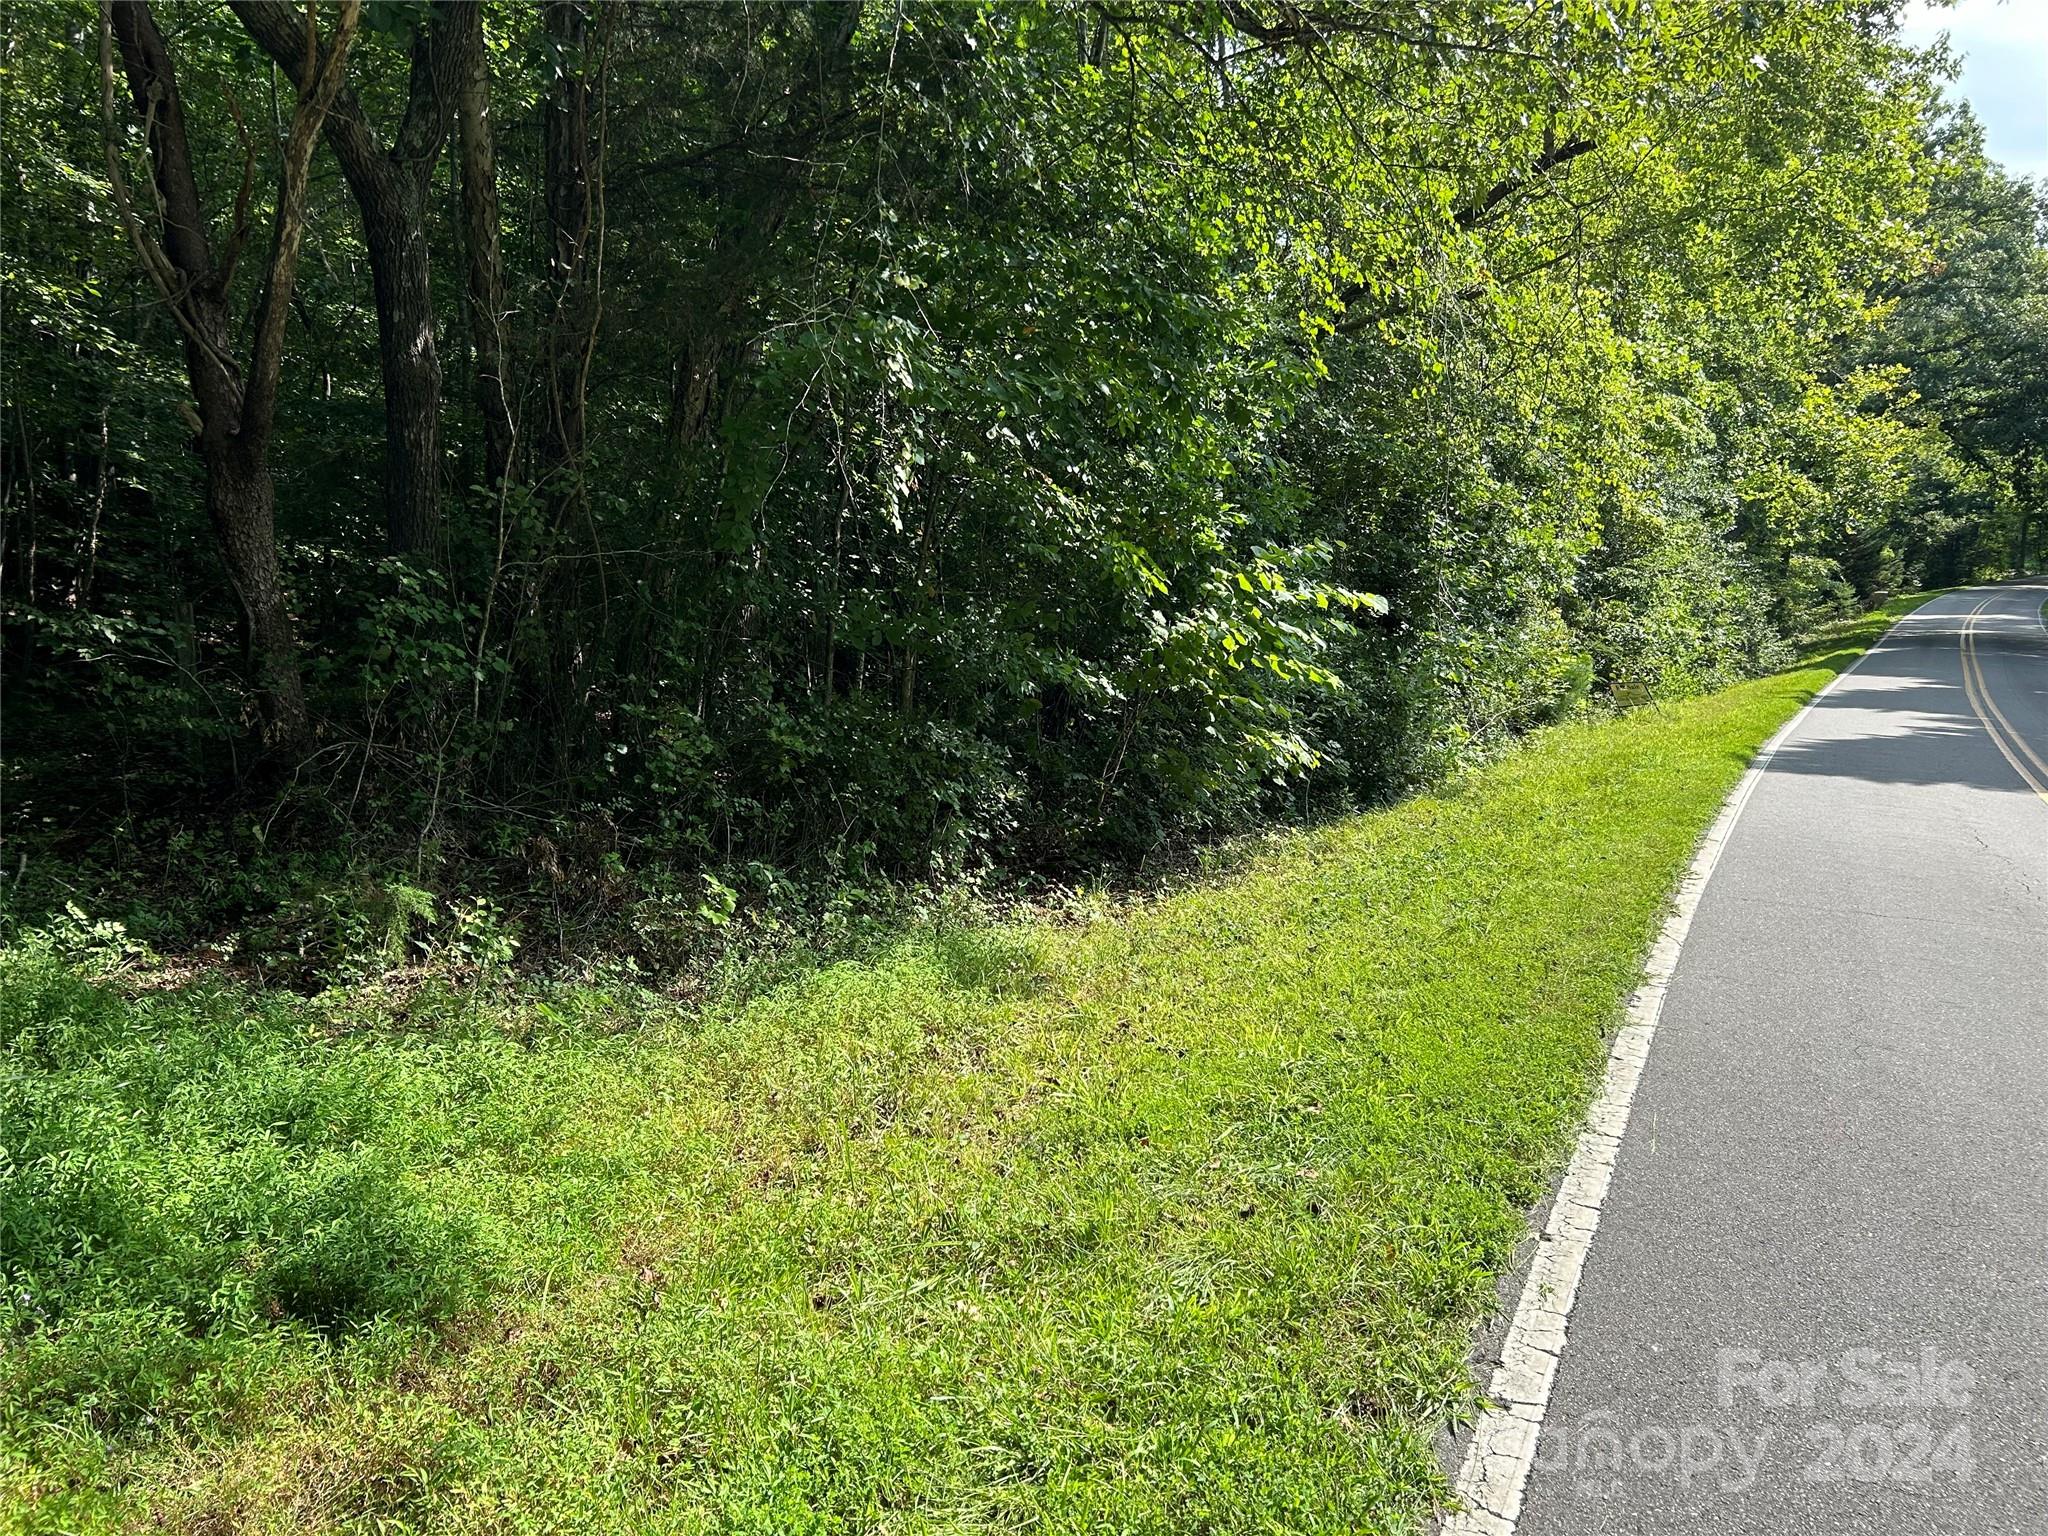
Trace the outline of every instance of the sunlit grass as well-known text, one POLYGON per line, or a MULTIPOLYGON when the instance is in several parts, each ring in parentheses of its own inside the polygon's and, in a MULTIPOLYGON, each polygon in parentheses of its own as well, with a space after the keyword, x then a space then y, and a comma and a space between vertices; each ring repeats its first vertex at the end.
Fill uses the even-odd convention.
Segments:
POLYGON ((1581 1114, 1619 1007, 1695 839, 1759 743, 1882 627, 1878 617, 1835 633, 1796 671, 1611 721, 1563 727, 1441 793, 1255 847, 1226 877, 1087 925, 923 932, 878 962, 827 969, 745 1002, 688 1015, 605 995, 258 998, 218 985, 124 997, 31 946, 8 956, 0 1207, 12 1293, 0 1411, 13 1516, 24 1529, 758 1531, 1398 1531, 1418 1529, 1442 1490, 1430 1437, 1468 1407, 1467 1343, 1581 1114))

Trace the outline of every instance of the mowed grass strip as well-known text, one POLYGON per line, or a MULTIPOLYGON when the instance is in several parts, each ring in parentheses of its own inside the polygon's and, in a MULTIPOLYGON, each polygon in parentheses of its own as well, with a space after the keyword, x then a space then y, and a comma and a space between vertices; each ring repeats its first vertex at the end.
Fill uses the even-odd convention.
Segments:
POLYGON ((1587 1104, 1609 1034, 1693 844, 1761 741, 1883 627, 1885 614, 1838 632, 1796 671, 1610 721, 1559 728, 1441 793, 1258 846, 1231 876, 1092 925, 923 933, 876 963, 836 966, 711 1014, 631 1013, 590 992, 511 1002, 459 995, 307 1002, 209 985, 131 995, 80 980, 45 948, 17 948, 0 967, 10 1050, 0 1208, 10 1287, 1 1423, 12 1521, 40 1530, 1373 1532, 1418 1530, 1444 1491, 1430 1437, 1471 1405, 1468 1343, 1587 1104))

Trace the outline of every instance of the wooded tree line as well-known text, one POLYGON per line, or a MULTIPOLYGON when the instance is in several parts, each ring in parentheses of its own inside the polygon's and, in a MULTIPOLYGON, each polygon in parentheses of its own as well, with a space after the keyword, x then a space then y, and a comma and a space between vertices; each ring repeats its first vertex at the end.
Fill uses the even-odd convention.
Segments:
POLYGON ((224 850, 343 847, 350 857, 486 858, 537 882, 649 869, 933 875, 992 866, 1065 871, 1265 817, 1382 798, 1516 731, 1586 706, 1697 690, 1772 664, 1788 635, 1890 588, 2012 570, 2038 550, 2048 273, 2037 194, 1985 160, 1976 126, 1939 96, 1947 60, 1902 46, 1886 0, 1450 0, 730 3, 14 0, 6 19, 4 586, 9 816, 32 843, 162 850, 210 825, 224 850))

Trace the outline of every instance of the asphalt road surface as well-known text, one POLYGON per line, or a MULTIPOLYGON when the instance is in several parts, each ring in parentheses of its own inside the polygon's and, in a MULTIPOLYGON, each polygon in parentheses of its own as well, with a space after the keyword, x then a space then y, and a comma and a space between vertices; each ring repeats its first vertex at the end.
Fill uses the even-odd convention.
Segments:
POLYGON ((1958 591, 1922 607, 1823 699, 1779 749, 1734 828, 1699 905, 1674 976, 1582 1281, 1517 1529, 1520 1536, 2048 1532, 2048 642, 2039 583, 1958 591))

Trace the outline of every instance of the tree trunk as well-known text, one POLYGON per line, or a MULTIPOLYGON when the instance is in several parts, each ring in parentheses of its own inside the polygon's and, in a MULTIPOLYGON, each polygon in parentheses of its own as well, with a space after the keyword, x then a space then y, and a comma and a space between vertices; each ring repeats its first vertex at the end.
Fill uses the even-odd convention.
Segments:
POLYGON ((378 316, 379 355, 385 406, 385 448, 383 472, 387 551, 437 560, 441 553, 439 418, 442 382, 431 290, 425 188, 409 173, 362 181, 349 177, 360 204, 378 316))
POLYGON ((484 485, 497 493, 511 477, 517 432, 507 387, 503 323, 505 307, 488 58, 484 45, 481 5, 469 0, 456 0, 444 7, 451 71, 455 82, 460 185, 466 265, 467 309, 475 359, 474 388, 484 434, 484 485))
POLYGON ((596 315, 592 268, 593 221, 590 89, 585 57, 588 35, 586 6, 578 0, 547 0, 545 26, 561 60, 544 118, 545 196, 549 243, 549 273, 556 297, 547 339, 548 411, 540 443, 543 473, 554 483, 554 496, 575 498, 585 434, 584 384, 596 315))
POLYGON ((210 244, 172 59, 146 0, 102 1, 102 63, 108 129, 107 168, 121 218, 145 270, 181 330, 198 425, 193 444, 204 465, 208 513, 242 614, 248 669, 267 746, 296 756, 311 747, 313 734, 275 533, 275 490, 268 463, 282 362, 284 330, 303 234, 308 174, 313 147, 336 93, 360 12, 359 0, 344 0, 329 48, 320 49, 311 13, 299 14, 292 47, 302 80, 283 154, 269 256, 252 320, 247 370, 236 363, 228 294, 235 259, 249 231, 238 222, 223 260, 217 262, 210 244), (161 224, 160 239, 145 231, 126 189, 116 133, 113 49, 117 43, 137 114, 149 125, 148 149, 161 224))
MULTIPOLYGON (((355 95, 342 86, 323 127, 358 207, 373 274, 386 425, 383 476, 387 549, 394 554, 437 557, 441 548, 439 415, 442 378, 436 335, 426 217, 432 174, 454 112, 455 90, 448 37, 462 31, 460 13, 475 3, 439 7, 414 37, 407 106, 390 149, 382 147, 355 95)), ((232 0, 232 8, 250 34, 303 91, 306 65, 300 38, 304 13, 290 0, 232 0)))
POLYGON ((811 6, 812 48, 785 94, 786 115, 778 133, 764 136, 752 155, 738 196, 728 195, 730 210, 715 230, 701 280, 680 309, 681 341, 672 383, 667 425, 671 441, 686 450, 713 437, 726 413, 758 336, 751 315, 751 290, 773 249, 779 230, 807 191, 817 144, 837 114, 845 109, 852 86, 852 46, 863 9, 862 0, 830 0, 811 6))
POLYGON ((2030 444, 2018 453, 2013 483, 2020 506, 2019 515, 2020 520, 2015 575, 2029 575, 2031 535, 2035 509, 2039 499, 2038 457, 2030 444))
MULTIPOLYGON (((544 196, 553 309, 541 336, 545 418, 536 434, 533 481, 546 509, 551 541, 581 533, 590 520, 582 481, 586 417, 585 384, 596 322, 594 211, 587 8, 580 0, 548 0, 543 21, 558 61, 543 121, 544 196)), ((585 674, 590 656, 602 646, 602 592, 595 629, 584 618, 586 572, 575 562, 545 570, 536 600, 563 618, 552 629, 546 652, 544 682, 552 724, 549 734, 558 773, 569 774, 577 757, 587 714, 585 674)), ((602 581, 601 562, 590 566, 602 581)))
POLYGON ((276 542, 274 481, 261 449, 253 451, 237 442, 209 443, 202 437, 200 450, 206 465, 206 505, 242 615, 245 661, 263 713, 266 744, 300 754, 312 743, 313 731, 300 672, 294 623, 280 567, 276 542))
POLYGON ((725 297, 709 315, 689 311, 684 318, 686 333, 675 369, 668 424, 671 440, 686 449, 710 439, 720 426, 729 395, 751 343, 744 331, 744 290, 737 279, 725 297))

